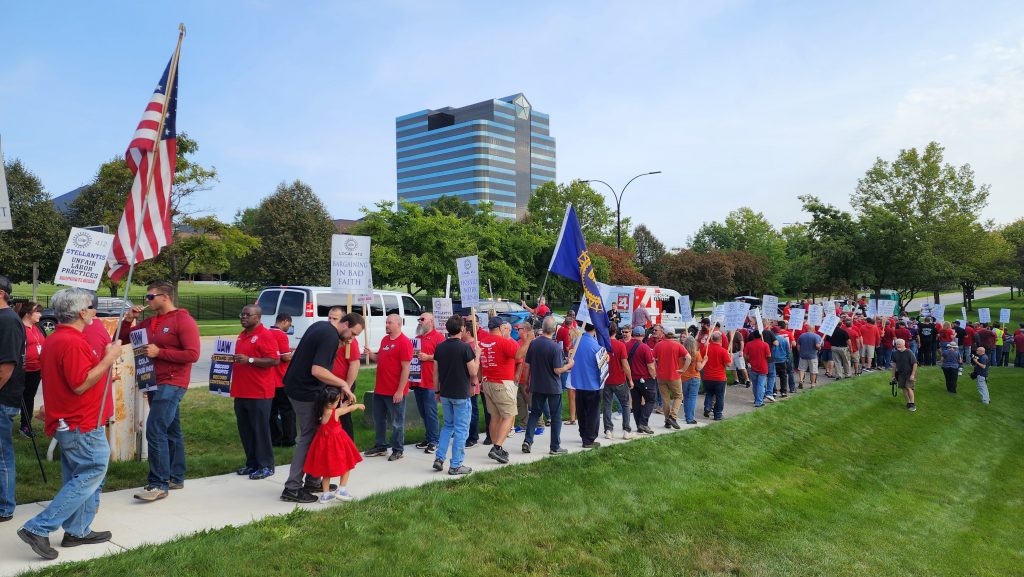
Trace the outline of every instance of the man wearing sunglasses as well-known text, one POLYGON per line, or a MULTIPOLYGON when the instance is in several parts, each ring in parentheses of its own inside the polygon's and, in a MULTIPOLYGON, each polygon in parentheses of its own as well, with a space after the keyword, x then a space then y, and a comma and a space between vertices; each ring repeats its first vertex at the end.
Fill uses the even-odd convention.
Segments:
MULTIPOLYGON (((169 490, 183 488, 185 472, 185 448, 179 414, 179 404, 189 385, 192 365, 199 359, 200 343, 198 326, 187 310, 177 308, 175 304, 176 287, 168 281, 155 281, 148 285, 145 297, 149 310, 156 314, 141 321, 134 330, 145 329, 148 339, 146 354, 152 359, 156 374, 156 390, 147 392, 149 411, 146 423, 146 433, 150 470, 145 487, 133 496, 147 503, 168 497, 169 490)), ((135 306, 125 314, 120 335, 128 335, 133 329, 132 323, 142 315, 145 307, 135 306)))
POLYGON ((416 404, 425 427, 425 439, 415 446, 428 454, 435 453, 439 439, 439 425, 434 378, 434 353, 437 346, 445 341, 445 337, 436 329, 433 314, 424 312, 419 317, 417 321, 416 336, 413 340, 414 354, 410 364, 409 383, 415 397, 416 404))

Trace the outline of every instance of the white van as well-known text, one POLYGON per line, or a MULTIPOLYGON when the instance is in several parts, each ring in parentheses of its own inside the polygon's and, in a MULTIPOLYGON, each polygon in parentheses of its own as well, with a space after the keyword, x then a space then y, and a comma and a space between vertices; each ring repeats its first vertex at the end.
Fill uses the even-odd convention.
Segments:
MULTIPOLYGON (((264 287, 256 301, 262 310, 261 323, 268 327, 274 326, 278 313, 286 313, 292 316, 293 328, 289 333, 290 344, 294 348, 305 333, 306 329, 315 322, 327 319, 328 311, 335 306, 346 306, 348 295, 333 293, 329 287, 295 286, 264 287)), ((385 335, 385 316, 395 313, 402 317, 404 333, 411 338, 415 336, 417 320, 424 310, 410 294, 391 291, 375 290, 372 303, 368 305, 368 315, 366 319, 370 347, 376 351, 385 335)), ((352 311, 363 314, 363 304, 353 304, 352 311)), ((363 337, 360 342, 362 348, 363 337)))
POLYGON ((666 330, 681 333, 685 332, 689 326, 693 325, 692 302, 686 311, 681 310, 682 295, 675 290, 651 286, 610 286, 608 295, 604 298, 609 309, 619 312, 622 326, 631 326, 632 322, 633 311, 639 306, 645 307, 653 324, 661 324, 666 330))

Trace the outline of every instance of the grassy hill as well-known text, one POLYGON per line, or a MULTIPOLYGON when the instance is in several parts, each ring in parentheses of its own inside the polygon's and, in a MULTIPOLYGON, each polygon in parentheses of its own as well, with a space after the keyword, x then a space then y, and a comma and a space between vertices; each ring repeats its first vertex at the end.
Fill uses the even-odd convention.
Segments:
POLYGON ((964 376, 959 395, 946 394, 938 369, 924 369, 918 385, 918 412, 910 413, 891 395, 886 374, 871 374, 701 429, 475 475, 458 481, 396 491, 316 513, 300 512, 52 570, 49 574, 86 575, 440 575, 753 575, 902 576, 1023 575, 1024 567, 1024 369, 992 370, 992 406, 981 406, 972 382, 964 376))

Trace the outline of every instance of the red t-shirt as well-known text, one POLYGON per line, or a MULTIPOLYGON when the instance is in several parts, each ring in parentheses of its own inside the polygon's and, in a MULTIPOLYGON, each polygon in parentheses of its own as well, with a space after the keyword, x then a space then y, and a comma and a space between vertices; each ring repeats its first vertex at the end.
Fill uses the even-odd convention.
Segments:
MULTIPOLYGON (((348 373, 350 367, 353 362, 360 359, 360 350, 358 340, 354 338, 349 342, 348 349, 348 354, 346 359, 346 351, 344 345, 340 346, 336 354, 331 373, 348 382, 348 373)), ((355 383, 349 382, 352 391, 355 391, 355 383)))
POLYGON ((515 357, 520 345, 515 340, 481 331, 478 335, 480 350, 480 370, 483 380, 494 382, 510 381, 514 379, 515 371, 515 357))
POLYGON ((963 342, 964 346, 971 347, 973 344, 976 331, 973 327, 967 326, 965 329, 965 336, 963 342))
POLYGON ((1013 341, 1016 348, 1017 353, 1024 353, 1024 333, 1018 330, 1013 336, 1013 341))
MULTIPOLYGON (((277 343, 279 356, 291 352, 289 340, 287 333, 275 326, 269 329, 277 343)), ((283 379, 289 363, 282 358, 279 364, 274 367, 275 371, 275 387, 283 387, 283 379)))
POLYGON ((942 329, 938 331, 938 336, 939 342, 945 343, 946 342, 953 342, 956 338, 956 334, 954 330, 950 328, 951 329, 942 329))
POLYGON ((861 337, 861 332, 857 327, 853 326, 845 326, 844 324, 844 328, 849 335, 849 349, 852 354, 858 351, 859 347, 858 339, 861 337))
POLYGON ((537 316, 543 318, 550 314, 551 312, 550 308, 545 304, 540 304, 535 308, 534 313, 537 316))
POLYGON ((891 326, 886 326, 882 334, 882 346, 885 348, 893 348, 894 344, 895 335, 895 331, 891 326))
POLYGON ((46 336, 36 324, 25 328, 26 338, 26 354, 23 368, 26 373, 37 372, 41 370, 40 357, 41 353, 46 336))
MULTIPOLYGON (((402 363, 411 361, 413 353, 413 348, 411 340, 401 332, 395 339, 388 335, 384 337, 377 355, 377 368, 374 393, 391 396, 397 394, 402 370, 402 363)), ((408 394, 409 383, 407 382, 402 394, 408 394)))
POLYGON ((635 350, 629 363, 631 374, 634 380, 648 380, 653 378, 649 369, 648 364, 654 362, 654 358, 653 351, 643 342, 635 338, 631 338, 630 340, 623 343, 626 350, 626 358, 629 359, 629 354, 636 346, 635 350))
MULTIPOLYGON (((410 376, 410 386, 433 390, 435 386, 434 383, 434 361, 419 361, 420 367, 420 380, 414 381, 410 376)), ((416 340, 419 341, 419 351, 432 356, 438 344, 444 342, 445 338, 439 331, 433 330, 425 335, 416 337, 413 341, 415 351, 416 340)), ((418 363, 415 358, 412 363, 418 363)))
POLYGON ((704 367, 704 381, 726 381, 726 374, 725 369, 732 361, 732 357, 727 350, 719 344, 711 343, 708 348, 707 355, 707 361, 704 367))
POLYGON ((628 352, 624 343, 619 339, 611 339, 611 350, 610 355, 609 374, 606 382, 606 386, 621 385, 626 383, 626 379, 625 372, 622 367, 622 361, 626 359, 628 352))
POLYGON ((656 367, 657 379, 662 380, 680 380, 682 375, 679 371, 681 367, 680 358, 685 358, 689 355, 685 348, 678 341, 665 339, 659 342, 654 348, 653 354, 656 360, 656 367))
MULTIPOLYGON (((276 367, 258 367, 247 362, 239 363, 234 363, 230 393, 232 398, 255 399, 269 399, 274 397, 277 383, 277 374, 276 367)), ((243 330, 236 339, 235 348, 235 354, 256 358, 280 358, 279 346, 276 338, 261 324, 255 327, 251 333, 243 330)))
MULTIPOLYGON (((147 318, 138 324, 134 329, 146 328, 149 343, 157 346, 160 350, 158 356, 152 359, 156 374, 156 383, 161 384, 170 384, 188 389, 192 365, 198 360, 201 346, 198 327, 195 321, 186 309, 176 309, 168 313, 147 318)), ((121 335, 128 335, 133 329, 128 322, 122 324, 121 335)))
MULTIPOLYGON (((113 341, 104 323, 95 319, 83 329, 82 333, 86 341, 93 351, 97 359, 101 359, 106 351, 106 347, 113 341)), ((113 387, 107 387, 106 382, 111 380, 112 375, 109 370, 99 381, 95 386, 108 389, 107 398, 104 408, 103 423, 109 422, 114 412, 114 404, 113 387)), ((122 336, 121 341, 125 342, 126 339, 122 336)))
POLYGON ((557 329, 555 341, 562 344, 563 354, 568 354, 572 346, 571 329, 563 324, 557 329))
POLYGON ((911 335, 910 330, 905 327, 899 327, 894 330, 895 338, 902 339, 909 345, 909 343, 911 340, 911 335))
POLYGON ((96 428, 104 386, 102 377, 96 384, 79 396, 73 389, 85 382, 89 371, 98 364, 100 360, 81 331, 69 325, 59 325, 48 339, 41 355, 42 388, 45 401, 45 430, 47 435, 52 437, 58 425, 58 419, 63 418, 70 428, 86 433, 96 428))
POLYGON ((879 329, 873 324, 865 323, 860 329, 862 339, 865 346, 877 347, 879 344, 879 329))
MULTIPOLYGON (((745 344, 744 349, 744 357, 749 364, 751 372, 764 375, 768 374, 768 364, 771 353, 769 345, 761 339, 753 339, 745 344)), ((705 375, 708 373, 705 367, 705 375)))

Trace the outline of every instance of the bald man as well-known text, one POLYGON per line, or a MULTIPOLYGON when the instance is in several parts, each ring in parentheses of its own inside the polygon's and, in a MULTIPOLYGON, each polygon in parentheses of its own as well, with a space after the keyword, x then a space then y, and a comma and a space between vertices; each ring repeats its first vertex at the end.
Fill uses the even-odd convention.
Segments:
POLYGON ((369 361, 377 361, 377 366, 373 405, 373 415, 376 435, 375 446, 363 453, 369 457, 382 456, 387 453, 388 443, 386 436, 388 425, 391 429, 390 447, 392 452, 387 461, 396 461, 404 457, 405 398, 409 390, 410 365, 413 357, 413 345, 411 340, 402 333, 402 318, 396 314, 389 314, 386 319, 385 326, 387 334, 383 339, 377 352, 368 349, 369 361))

